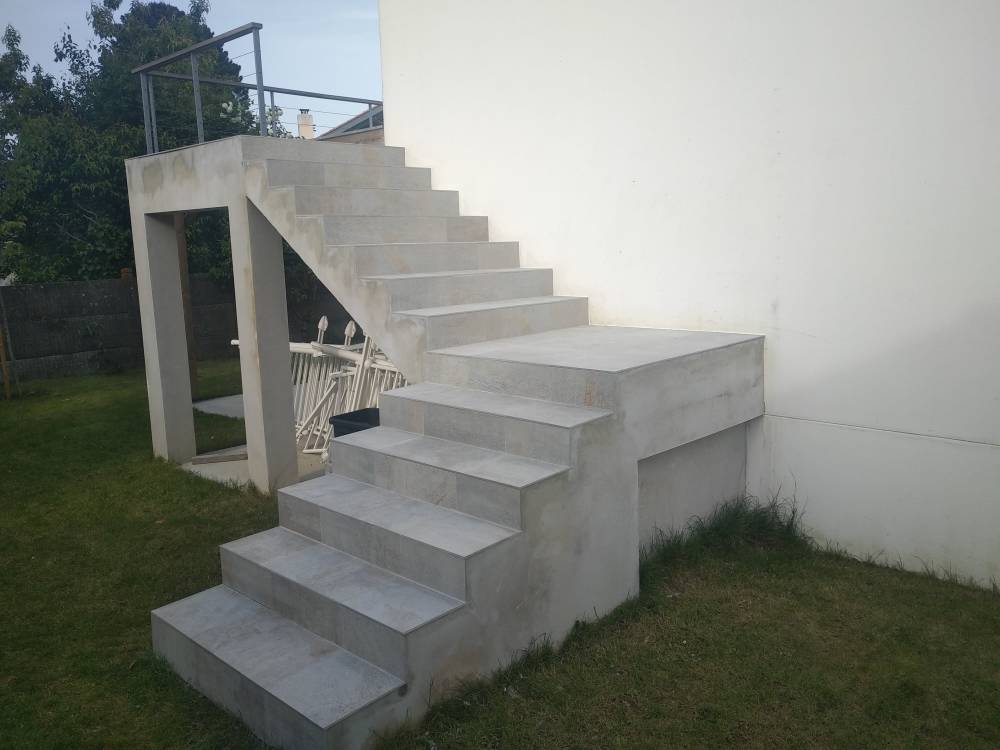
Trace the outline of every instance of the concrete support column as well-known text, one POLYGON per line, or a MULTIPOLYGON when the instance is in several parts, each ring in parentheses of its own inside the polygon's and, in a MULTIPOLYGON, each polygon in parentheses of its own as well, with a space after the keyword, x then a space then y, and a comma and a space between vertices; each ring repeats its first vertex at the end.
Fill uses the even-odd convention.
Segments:
POLYGON ((286 299, 281 236, 244 195, 229 205, 229 219, 232 253, 249 470, 251 482, 263 491, 270 491, 298 481, 297 452, 294 436, 294 417, 286 299))
POLYGON ((136 279, 140 310, 153 449, 155 455, 180 463, 189 460, 196 453, 188 354, 177 238, 172 214, 140 214, 132 216, 132 224, 136 265, 136 279))

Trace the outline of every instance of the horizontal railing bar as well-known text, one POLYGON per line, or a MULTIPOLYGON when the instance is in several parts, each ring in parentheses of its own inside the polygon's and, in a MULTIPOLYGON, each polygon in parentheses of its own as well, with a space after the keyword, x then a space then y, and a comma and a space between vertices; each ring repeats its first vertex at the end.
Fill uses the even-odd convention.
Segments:
POLYGON ((262 24, 256 22, 252 22, 219 34, 178 51, 132 69, 132 73, 150 72, 154 69, 187 57, 191 54, 213 47, 219 46, 234 39, 250 34, 255 30, 263 29, 262 24))
MULTIPOLYGON (((307 98, 315 98, 364 104, 381 105, 382 101, 369 99, 336 95, 277 87, 264 84, 263 91, 296 96, 307 98)), ((257 85, 248 83, 199 76, 199 83, 203 84, 207 83, 250 90, 257 90, 257 85)), ((149 71, 147 75, 191 82, 192 78, 188 75, 158 71, 149 71)))
MULTIPOLYGON (((383 129, 384 125, 373 125, 372 127, 368 127, 342 131, 333 135, 337 136, 359 134, 368 132, 374 130, 379 130, 383 129)), ((341 127, 339 126, 332 126, 331 129, 341 127)), ((321 133, 320 135, 325 135, 325 133, 321 133)))

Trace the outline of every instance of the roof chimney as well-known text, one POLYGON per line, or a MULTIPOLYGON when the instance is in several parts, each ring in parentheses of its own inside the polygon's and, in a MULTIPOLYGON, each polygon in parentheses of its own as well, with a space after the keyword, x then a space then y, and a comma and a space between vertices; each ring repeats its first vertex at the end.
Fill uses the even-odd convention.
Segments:
POLYGON ((300 109, 297 117, 298 137, 306 139, 313 139, 315 135, 315 128, 313 116, 308 109, 300 109))

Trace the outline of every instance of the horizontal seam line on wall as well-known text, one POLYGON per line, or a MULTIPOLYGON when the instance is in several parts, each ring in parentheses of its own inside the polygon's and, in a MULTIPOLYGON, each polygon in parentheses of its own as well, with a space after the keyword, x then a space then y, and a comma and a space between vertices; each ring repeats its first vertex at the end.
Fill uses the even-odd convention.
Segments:
POLYGON ((784 415, 769 412, 765 412, 764 416, 790 420, 801 421, 855 429, 883 432, 932 439, 971 444, 996 448, 1000 448, 1000 444, 988 441, 971 440, 947 436, 884 428, 836 422, 834 421, 784 415))

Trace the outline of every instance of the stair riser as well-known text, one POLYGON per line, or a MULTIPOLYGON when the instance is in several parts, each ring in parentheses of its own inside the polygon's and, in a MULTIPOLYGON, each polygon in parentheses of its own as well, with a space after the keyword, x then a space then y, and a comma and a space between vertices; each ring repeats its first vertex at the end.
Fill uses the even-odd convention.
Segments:
POLYGON ((223 583, 235 590, 274 610, 312 632, 337 644, 372 663, 398 676, 406 675, 406 637, 390 628, 266 568, 223 547, 221 553, 223 583))
POLYGON ((466 598, 466 569, 464 559, 442 550, 361 520, 322 507, 314 503, 278 492, 279 519, 282 526, 348 553, 399 575, 460 599, 466 598))
POLYGON ((617 407, 618 379, 614 374, 482 358, 458 356, 437 352, 428 352, 424 358, 424 379, 433 382, 553 401, 566 404, 613 409, 617 407))
POLYGON ((521 516, 521 493, 518 489, 432 466, 421 464, 354 445, 333 441, 331 445, 331 465, 336 472, 357 480, 489 520, 513 528, 520 528, 521 516))
POLYGON ((552 291, 552 274, 550 269, 525 269, 486 276, 464 275, 448 277, 424 277, 412 279, 370 280, 366 283, 381 285, 389 291, 392 310, 407 310, 434 306, 453 305, 550 295, 552 291))
POLYGON ((440 217, 360 217, 354 216, 332 217, 326 216, 324 222, 326 243, 338 245, 347 244, 368 244, 414 242, 445 242, 484 241, 488 240, 487 218, 470 216, 440 217))
POLYGON ((429 169, 391 166, 375 166, 363 164, 329 164, 274 160, 268 160, 267 165, 269 187, 306 186, 324 186, 328 187, 427 190, 431 189, 431 173, 429 169))
POLYGON ((449 271, 517 268, 519 261, 518 244, 511 242, 486 242, 482 243, 395 244, 360 246, 353 249, 356 275, 363 276, 384 274, 427 273, 449 271))
POLYGON ((243 143, 243 158, 248 161, 267 159, 340 164, 356 164, 400 167, 404 166, 404 152, 403 148, 369 145, 320 143, 305 140, 266 138, 244 138, 243 143))
POLYGON ((575 464, 575 439, 578 428, 568 428, 451 406, 395 396, 389 391, 380 397, 380 423, 386 426, 469 444, 526 457, 567 465, 575 464))
MULTIPOLYGON (((238 717, 257 735, 276 747, 316 748, 331 748, 342 734, 343 728, 338 725, 325 730, 305 718, 271 693, 240 673, 162 620, 154 614, 152 618, 152 638, 154 651, 168 662, 178 675, 213 702, 238 717)), ((380 704, 388 705, 397 698, 390 695, 370 707, 377 710, 380 704)))
POLYGON ((508 307, 422 318, 418 316, 398 316, 414 318, 423 322, 428 350, 501 338, 506 338, 587 324, 588 320, 588 307, 586 299, 569 299, 528 306, 508 307))
POLYGON ((459 215, 458 194, 452 191, 412 190, 379 190, 352 188, 306 187, 295 187, 295 208, 297 214, 318 214, 352 216, 387 216, 451 217, 459 215))

